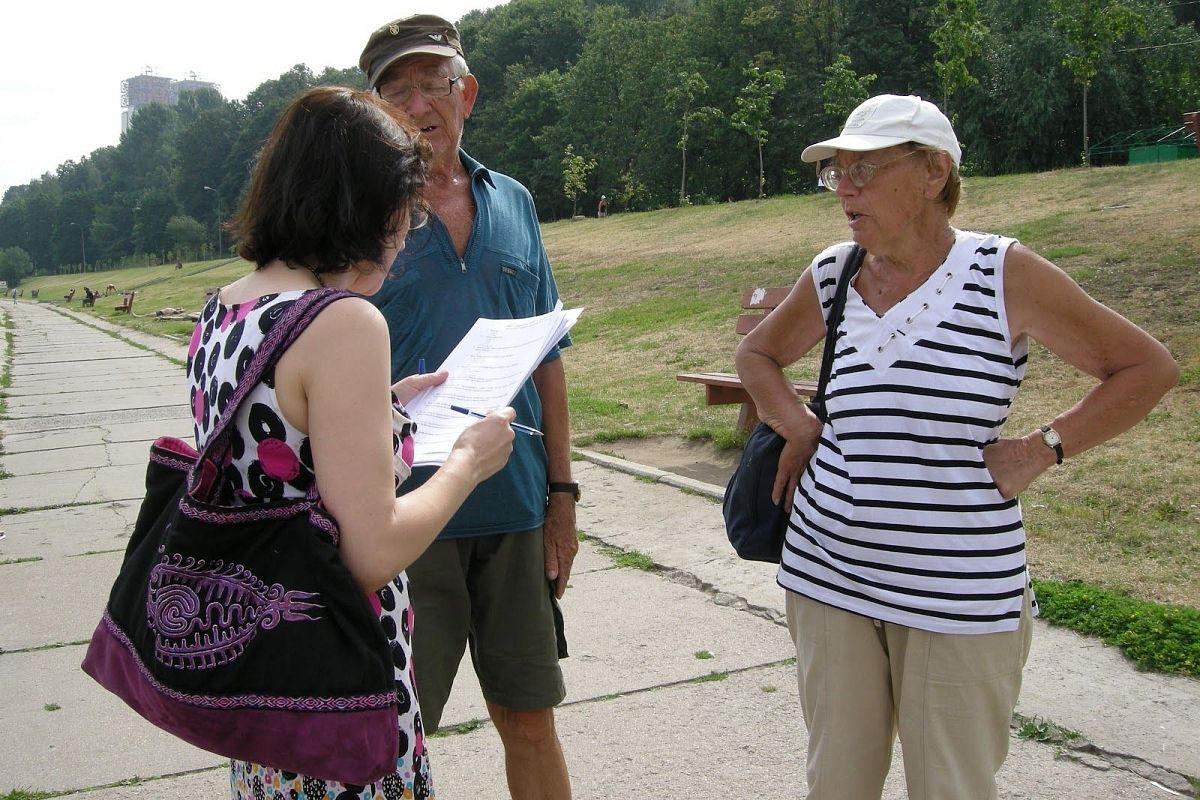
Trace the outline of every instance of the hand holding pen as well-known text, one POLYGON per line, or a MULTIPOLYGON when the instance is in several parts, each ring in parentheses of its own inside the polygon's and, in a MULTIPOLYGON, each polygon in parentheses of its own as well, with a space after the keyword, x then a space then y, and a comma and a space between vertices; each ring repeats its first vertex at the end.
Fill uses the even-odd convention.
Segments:
MULTIPOLYGON (((533 436, 543 436, 544 434, 535 428, 511 421, 510 426, 515 430, 533 436)), ((487 417, 487 414, 456 405, 450 405, 451 410, 455 412, 482 419, 487 417)))

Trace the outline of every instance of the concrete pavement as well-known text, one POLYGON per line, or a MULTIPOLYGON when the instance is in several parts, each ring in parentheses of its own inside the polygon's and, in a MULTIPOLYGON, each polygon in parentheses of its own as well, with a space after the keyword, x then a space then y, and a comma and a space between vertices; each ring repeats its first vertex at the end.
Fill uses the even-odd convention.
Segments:
MULTIPOLYGON (((87 640, 98 619, 140 501, 148 445, 157 435, 191 436, 183 376, 184 343, 129 332, 43 303, 0 306, 12 332, 11 371, 0 461, 0 641, 0 798, 17 788, 106 800, 168 796, 221 797, 229 792, 224 760, 184 744, 145 723, 78 670, 87 640)), ((577 798, 804 797, 805 742, 780 595, 771 567, 737 560, 724 540, 716 487, 592 453, 583 453, 575 471, 584 488, 578 524, 586 536, 564 604, 572 655, 563 664, 569 695, 557 716, 577 798), (616 566, 618 551, 637 551, 657 565, 649 571, 616 566)), ((1018 713, 1079 732, 1091 745, 1069 749, 1016 736, 1000 779, 1002 798, 1144 798, 1192 796, 1187 776, 1200 776, 1200 681, 1136 672, 1119 653, 1093 640, 1038 623, 1018 713)), ((443 718, 450 734, 430 740, 435 784, 442 799, 506 797, 502 756, 467 662, 443 718)), ((905 798, 899 753, 884 797, 905 798)))

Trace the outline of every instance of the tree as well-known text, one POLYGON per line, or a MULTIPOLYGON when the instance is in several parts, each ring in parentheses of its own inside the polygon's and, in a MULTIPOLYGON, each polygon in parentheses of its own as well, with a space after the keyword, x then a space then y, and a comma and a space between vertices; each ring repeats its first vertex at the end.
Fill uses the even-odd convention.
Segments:
POLYGON ((25 277, 33 274, 33 263, 28 253, 20 247, 10 246, 0 250, 0 278, 8 282, 10 286, 15 286, 25 277))
POLYGON ((204 226, 197 219, 185 214, 181 214, 171 217, 166 226, 166 232, 177 253, 184 253, 197 254, 201 245, 206 239, 207 234, 204 226))
POLYGON ((970 72, 967 62, 980 56, 987 29, 978 21, 977 0, 936 0, 933 12, 934 21, 940 23, 932 32, 931 39, 935 45, 934 66, 942 92, 942 111, 949 115, 949 97, 958 89, 977 84, 977 80, 970 72))
POLYGON ((575 153, 573 145, 567 144, 562 162, 563 170, 563 186, 565 195, 572 201, 572 217, 577 214, 577 197, 586 187, 587 176, 595 169, 597 162, 593 159, 588 159, 575 153))
POLYGON ((847 117, 851 111, 870 96, 869 86, 878 78, 874 73, 858 76, 852 68, 850 57, 842 52, 835 56, 833 63, 823 69, 827 79, 822 83, 823 108, 824 112, 839 123, 847 117))
POLYGON ((746 134, 756 143, 758 155, 758 197, 763 198, 765 180, 762 153, 763 146, 768 140, 767 124, 770 119, 770 106, 773 99, 783 88, 785 81, 783 72, 777 69, 762 70, 752 62, 742 71, 748 82, 736 99, 737 109, 731 117, 731 123, 738 130, 746 134))
POLYGON ((1088 91, 1098 72, 1097 64, 1115 41, 1130 32, 1139 32, 1145 27, 1138 13, 1118 0, 1048 0, 1055 14, 1054 27, 1063 33, 1071 50, 1062 61, 1082 90, 1082 130, 1083 144, 1082 157, 1085 164, 1090 162, 1088 130, 1088 91))
POLYGON ((687 153, 689 138, 689 128, 693 122, 716 122, 724 116, 720 110, 710 106, 692 107, 697 97, 708 91, 708 84, 698 72, 680 72, 677 77, 677 81, 666 93, 666 103, 668 108, 680 114, 680 125, 681 133, 676 145, 681 151, 681 173, 679 197, 680 206, 685 204, 689 201, 686 186, 687 176, 687 153))

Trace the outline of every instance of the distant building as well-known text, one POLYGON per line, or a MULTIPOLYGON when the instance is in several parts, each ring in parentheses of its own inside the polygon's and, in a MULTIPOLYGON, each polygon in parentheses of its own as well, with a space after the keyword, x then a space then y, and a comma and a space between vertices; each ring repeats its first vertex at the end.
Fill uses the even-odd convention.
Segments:
POLYGON ((128 130, 133 116, 142 108, 153 103, 168 105, 178 104, 180 93, 184 91, 210 88, 219 92, 219 84, 198 80, 193 72, 186 80, 180 80, 154 75, 148 66, 145 73, 121 81, 121 105, 123 109, 121 117, 121 130, 122 134, 128 130))

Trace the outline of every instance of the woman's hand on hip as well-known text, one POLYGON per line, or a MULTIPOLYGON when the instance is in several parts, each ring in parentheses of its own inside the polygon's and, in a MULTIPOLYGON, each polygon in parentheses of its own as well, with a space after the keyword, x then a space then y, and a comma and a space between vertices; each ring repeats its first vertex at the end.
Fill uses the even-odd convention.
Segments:
POLYGON ((984 463, 1002 496, 1007 499, 1015 497, 1025 489, 1051 465, 1056 462, 1055 452, 1041 442, 1040 434, 1036 432, 1022 438, 1001 439, 983 448, 982 453, 984 463))

